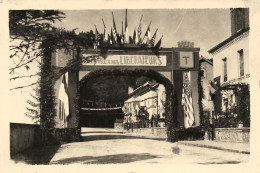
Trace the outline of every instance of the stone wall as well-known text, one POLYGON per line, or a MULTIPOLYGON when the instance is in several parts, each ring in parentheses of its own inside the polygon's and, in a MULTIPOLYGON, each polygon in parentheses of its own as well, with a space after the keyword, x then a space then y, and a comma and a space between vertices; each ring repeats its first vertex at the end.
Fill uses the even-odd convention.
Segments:
POLYGON ((162 138, 165 138, 166 140, 167 136, 167 132, 166 128, 155 127, 153 128, 138 128, 130 129, 128 132, 132 133, 139 136, 149 137, 154 136, 162 138))
POLYGON ((216 128, 215 131, 215 140, 218 141, 223 141, 238 142, 249 143, 250 139, 250 128, 245 127, 243 128, 216 128))
POLYGON ((40 128, 40 126, 39 125, 29 124, 11 123, 10 124, 10 149, 11 155, 18 153, 26 149, 35 145, 37 136, 36 135, 36 130, 40 128))

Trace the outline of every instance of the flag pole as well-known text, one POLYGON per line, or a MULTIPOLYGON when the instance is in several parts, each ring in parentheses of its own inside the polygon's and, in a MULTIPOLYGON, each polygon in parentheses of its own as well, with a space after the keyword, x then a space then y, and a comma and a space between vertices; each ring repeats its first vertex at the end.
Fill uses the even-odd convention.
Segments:
POLYGON ((141 42, 141 23, 143 15, 142 15, 139 22, 138 31, 137 29, 138 43, 136 44, 140 44, 141 42))

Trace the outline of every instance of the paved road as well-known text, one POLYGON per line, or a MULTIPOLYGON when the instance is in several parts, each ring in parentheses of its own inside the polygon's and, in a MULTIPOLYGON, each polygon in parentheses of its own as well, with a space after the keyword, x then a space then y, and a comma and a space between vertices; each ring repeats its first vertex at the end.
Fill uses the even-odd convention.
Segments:
POLYGON ((188 146, 176 143, 170 143, 160 139, 152 138, 146 139, 115 131, 114 129, 102 129, 84 128, 82 131, 82 135, 84 139, 84 142, 80 142, 65 144, 60 147, 52 158, 49 164, 106 164, 135 163, 165 163, 182 164, 187 163, 206 164, 230 164, 247 163, 249 160, 249 155, 247 154, 236 153, 204 148, 188 146))

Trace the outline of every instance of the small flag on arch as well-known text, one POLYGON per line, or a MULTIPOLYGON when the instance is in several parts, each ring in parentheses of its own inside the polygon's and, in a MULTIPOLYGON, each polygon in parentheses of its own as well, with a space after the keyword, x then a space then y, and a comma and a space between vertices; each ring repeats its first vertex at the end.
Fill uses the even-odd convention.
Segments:
POLYGON ((155 43, 156 35, 156 34, 158 30, 157 28, 156 30, 152 38, 151 38, 149 46, 153 47, 155 43))
POLYGON ((117 32, 114 18, 113 12, 112 11, 113 21, 113 35, 114 41, 116 44, 117 40, 117 32))
POLYGON ((143 39, 142 43, 145 44, 149 44, 150 38, 150 27, 151 21, 150 24, 149 24, 146 32, 143 39))

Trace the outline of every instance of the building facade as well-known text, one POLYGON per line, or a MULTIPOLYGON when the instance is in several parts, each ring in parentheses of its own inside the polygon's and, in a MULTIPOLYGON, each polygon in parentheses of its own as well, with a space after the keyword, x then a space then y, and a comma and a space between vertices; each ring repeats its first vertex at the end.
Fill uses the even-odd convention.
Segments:
MULTIPOLYGON (((239 100, 238 91, 242 88, 249 88, 250 71, 249 66, 249 36, 250 32, 249 23, 249 9, 245 8, 238 8, 234 9, 230 9, 231 23, 231 36, 208 51, 213 56, 213 81, 212 85, 216 90, 214 99, 215 109, 215 113, 232 113, 231 109, 232 110, 240 104, 239 100)), ((236 110, 234 113, 236 117, 238 112, 236 110)))
MULTIPOLYGON (((127 98, 124 102, 123 110, 125 115, 124 119, 124 123, 133 123, 140 122, 142 119, 147 118, 147 119, 150 123, 154 123, 152 121, 156 119, 160 120, 158 119, 165 120, 165 106, 166 98, 165 87, 161 84, 156 83, 158 82, 153 82, 149 81, 130 92, 127 98), (146 111, 146 117, 141 117, 142 115, 142 111, 146 111)), ((156 123, 157 124, 153 126, 157 126, 160 124, 156 123)))

